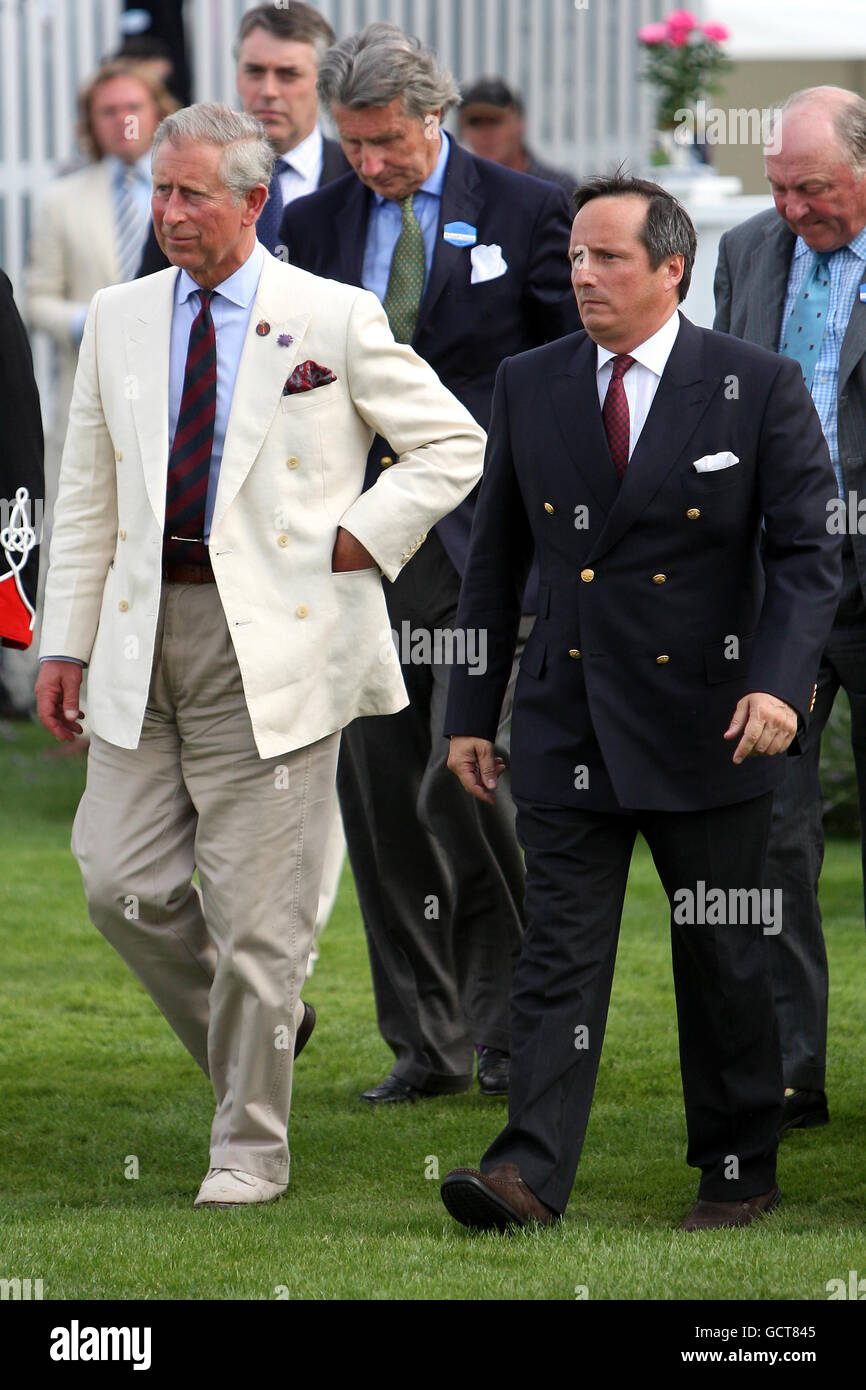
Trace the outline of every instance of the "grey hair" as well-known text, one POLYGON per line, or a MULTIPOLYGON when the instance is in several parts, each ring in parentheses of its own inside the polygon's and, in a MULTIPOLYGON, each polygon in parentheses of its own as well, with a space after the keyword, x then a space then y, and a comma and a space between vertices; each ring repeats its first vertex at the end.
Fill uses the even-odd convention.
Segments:
POLYGON ((798 91, 789 96, 781 107, 780 116, 792 108, 817 101, 822 103, 825 111, 830 115, 837 140, 844 159, 859 178, 866 170, 866 100, 857 94, 834 86, 821 86, 798 91))
POLYGON ((164 120, 157 129, 152 148, 153 158, 164 141, 208 143, 222 148, 219 175, 236 204, 259 183, 269 187, 275 156, 264 127, 252 116, 219 103, 198 103, 175 112, 164 120))
POLYGON ((321 100, 329 109, 334 102, 351 110, 386 107, 396 98, 403 97, 405 113, 421 120, 432 111, 440 110, 443 117, 459 102, 459 86, 449 71, 440 67, 434 53, 423 46, 420 40, 408 35, 396 26, 385 22, 377 22, 369 25, 360 33, 342 40, 332 47, 324 57, 319 70, 318 89, 321 100))
POLYGON ((628 175, 621 166, 614 174, 607 176, 599 175, 587 180, 575 192, 572 199, 573 209, 578 212, 589 202, 599 197, 624 196, 639 196, 647 202, 647 211, 644 225, 639 234, 639 239, 647 251, 650 267, 655 272, 669 256, 683 255, 683 274, 678 286, 678 302, 684 301, 689 288, 696 254, 697 240, 694 226, 684 207, 668 190, 653 182, 628 175))

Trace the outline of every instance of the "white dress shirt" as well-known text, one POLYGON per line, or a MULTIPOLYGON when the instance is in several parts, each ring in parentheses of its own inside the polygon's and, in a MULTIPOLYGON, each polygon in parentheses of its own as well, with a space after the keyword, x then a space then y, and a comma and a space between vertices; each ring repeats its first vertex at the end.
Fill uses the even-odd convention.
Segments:
MULTIPOLYGON (((635 362, 622 378, 629 410, 630 424, 629 460, 646 421, 660 380, 678 333, 680 320, 676 309, 661 328, 647 340, 629 352, 635 362)), ((611 363, 616 354, 597 344, 597 383, 600 405, 602 409, 613 371, 611 363)))

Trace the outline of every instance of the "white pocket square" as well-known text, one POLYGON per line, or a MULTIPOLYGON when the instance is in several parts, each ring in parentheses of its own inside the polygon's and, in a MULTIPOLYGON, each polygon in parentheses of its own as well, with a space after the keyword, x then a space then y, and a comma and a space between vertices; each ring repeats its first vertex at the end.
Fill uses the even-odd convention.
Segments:
POLYGON ((501 246, 480 244, 471 248, 471 257, 472 267, 470 283, 475 284, 498 278, 507 272, 508 266, 502 255, 501 246))
POLYGON ((692 467, 697 473, 712 472, 729 468, 739 463, 739 457, 729 452, 722 452, 705 456, 693 462, 692 467))

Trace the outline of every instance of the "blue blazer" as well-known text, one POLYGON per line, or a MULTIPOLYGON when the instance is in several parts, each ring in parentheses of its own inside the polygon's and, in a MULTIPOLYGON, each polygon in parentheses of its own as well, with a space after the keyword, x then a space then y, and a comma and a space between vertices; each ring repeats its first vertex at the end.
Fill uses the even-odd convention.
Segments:
MULTIPOLYGON (((488 424, 496 372, 503 358, 557 339, 580 326, 567 257, 572 219, 565 194, 559 187, 472 156, 452 139, 444 184, 436 247, 412 345, 485 429, 488 424), (478 244, 499 244, 508 267, 507 274, 486 282, 472 285, 470 249, 444 241, 444 227, 462 221, 476 228, 478 244)), ((353 173, 288 206, 279 233, 292 263, 321 276, 361 286, 371 193, 353 173)), ((435 528, 459 573, 463 572, 476 492, 435 528)), ((384 460, 393 456, 387 442, 377 437, 369 456, 366 486, 373 485, 384 460)))
POLYGON ((534 551, 540 570, 538 617, 522 656, 512 720, 511 785, 515 797, 568 807, 694 810, 744 801, 772 789, 785 769, 783 757, 754 757, 733 765, 734 744, 722 737, 740 697, 752 691, 768 691, 807 716, 822 649, 832 624, 840 583, 840 540, 827 530, 827 501, 835 496, 835 481, 819 420, 796 362, 726 335, 701 329, 681 317, 679 332, 621 487, 616 481, 599 408, 595 344, 584 332, 509 360, 498 376, 485 468, 461 595, 458 626, 487 633, 487 673, 455 667, 449 692, 446 732, 493 738, 514 650, 522 585, 534 551), (726 451, 740 461, 717 471, 695 472, 694 461, 726 451))

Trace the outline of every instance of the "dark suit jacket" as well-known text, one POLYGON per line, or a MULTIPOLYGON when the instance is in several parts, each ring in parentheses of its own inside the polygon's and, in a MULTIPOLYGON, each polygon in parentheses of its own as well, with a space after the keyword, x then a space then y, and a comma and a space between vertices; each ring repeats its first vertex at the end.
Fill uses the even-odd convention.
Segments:
MULTIPOLYGON (((783 311, 795 237, 773 208, 750 219, 725 234, 721 239, 714 286, 716 302, 715 328, 777 352, 783 311)), ((866 499, 866 305, 857 299, 854 304, 840 354, 837 406, 839 457, 847 492, 856 492, 859 500, 866 499)), ((866 536, 858 533, 852 537, 859 582, 866 595, 866 536)))
MULTIPOLYGON (((350 167, 338 142, 323 137, 323 163, 319 183, 319 189, 343 176, 349 171, 350 167)), ((141 278, 168 267, 169 263, 158 244, 152 224, 151 225, 136 278, 141 278)))
MULTIPOLYGON (((13 299, 11 283, 0 271, 0 399, 3 403, 3 442, 0 451, 0 496, 4 501, 0 528, 9 526, 12 507, 18 488, 26 488, 29 500, 29 523, 38 530, 44 498, 43 437, 40 405, 27 335, 13 299)), ((17 587, 6 552, 0 549, 0 644, 17 647, 29 645, 29 640, 11 640, 4 616, 20 614, 19 599, 13 592, 17 587)), ((25 595, 31 605, 35 604, 38 573, 38 544, 31 551, 20 576, 25 595)), ((13 558, 20 559, 20 552, 13 558)))
MULTIPOLYGON (((444 186, 435 253, 412 344, 485 429, 488 424, 495 374, 503 357, 552 341, 580 326, 567 257, 571 220, 565 194, 557 187, 470 155, 452 139, 444 186), (444 226, 462 221, 476 228, 478 245, 499 244, 509 270, 499 278, 472 285, 470 249, 443 240, 444 226)), ((371 193, 354 174, 288 206, 280 230, 292 263, 322 276, 361 286, 371 193)), ((459 573, 464 570, 475 492, 435 528, 459 573)), ((382 459, 393 455, 386 442, 377 438, 370 455, 366 486, 371 486, 379 475, 382 459)))
POLYGON ((749 691, 767 691, 807 715, 818 663, 836 605, 840 579, 839 540, 826 531, 826 502, 836 491, 826 443, 797 363, 726 336, 697 328, 681 317, 678 335, 621 487, 616 483, 598 403, 595 343, 583 332, 505 362, 498 379, 485 466, 457 625, 487 632, 487 674, 455 667, 449 695, 446 732, 493 738, 512 655, 520 610, 519 592, 534 547, 540 569, 539 613, 521 661, 512 722, 512 787, 515 797, 570 807, 687 810, 734 803, 762 794, 778 782, 785 759, 755 757, 733 766, 734 744, 722 739, 738 700, 749 691), (730 468, 698 474, 692 462, 728 450, 740 460, 730 468), (576 768, 588 768, 589 786, 576 787, 576 768))

